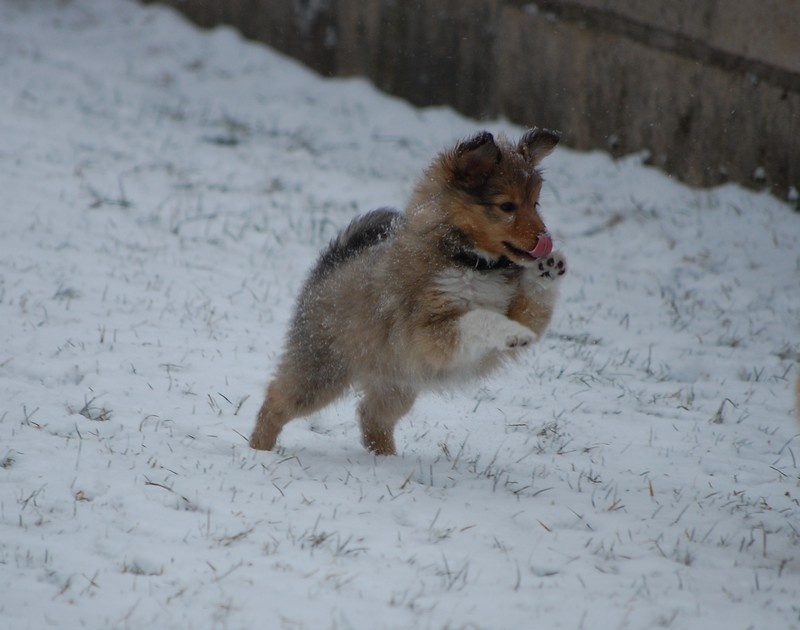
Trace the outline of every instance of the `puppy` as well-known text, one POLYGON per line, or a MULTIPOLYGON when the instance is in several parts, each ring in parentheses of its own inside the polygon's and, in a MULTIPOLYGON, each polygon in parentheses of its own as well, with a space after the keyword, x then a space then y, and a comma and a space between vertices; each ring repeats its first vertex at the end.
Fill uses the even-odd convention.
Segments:
POLYGON ((481 377, 542 337, 550 321, 557 296, 557 286, 567 270, 564 255, 552 251, 553 242, 538 211, 543 178, 536 166, 557 146, 559 133, 534 127, 515 144, 484 131, 440 154, 420 178, 405 213, 380 208, 354 220, 323 252, 300 293, 275 378, 270 384, 249 443, 253 449, 272 450, 285 423, 321 409, 354 387, 362 392, 358 413, 363 445, 377 455, 395 454, 394 426, 411 408, 419 393, 481 377))

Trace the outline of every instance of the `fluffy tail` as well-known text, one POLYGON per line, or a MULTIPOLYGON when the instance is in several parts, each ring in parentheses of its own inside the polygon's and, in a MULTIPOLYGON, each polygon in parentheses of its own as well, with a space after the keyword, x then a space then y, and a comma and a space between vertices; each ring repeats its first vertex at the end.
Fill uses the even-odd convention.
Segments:
POLYGON ((398 211, 388 208, 382 208, 370 212, 355 219, 335 238, 331 242, 329 246, 322 254, 312 274, 312 281, 321 279, 331 271, 345 262, 356 257, 367 249, 376 245, 391 237, 402 223, 404 217, 398 211))

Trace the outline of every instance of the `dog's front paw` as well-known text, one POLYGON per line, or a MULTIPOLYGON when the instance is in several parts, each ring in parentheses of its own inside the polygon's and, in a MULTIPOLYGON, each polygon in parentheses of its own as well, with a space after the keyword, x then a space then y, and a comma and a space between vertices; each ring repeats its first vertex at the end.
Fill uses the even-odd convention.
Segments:
POLYGON ((536 333, 515 321, 511 320, 499 313, 482 309, 478 309, 464 314, 459 321, 459 341, 456 359, 457 363, 470 364, 481 360, 489 353, 496 351, 507 351, 533 344, 538 340, 536 333))
POLYGON ((492 328, 486 331, 483 340, 487 347, 497 350, 509 350, 523 347, 534 344, 538 339, 536 335, 533 331, 517 322, 498 314, 496 321, 492 322, 492 328))
POLYGON ((508 335, 505 340, 505 349, 514 349, 528 346, 536 342, 537 338, 531 331, 525 330, 515 334, 508 335))
POLYGON ((567 270, 566 259, 562 252, 555 251, 548 256, 537 261, 535 274, 542 280, 557 280, 564 276, 567 270))

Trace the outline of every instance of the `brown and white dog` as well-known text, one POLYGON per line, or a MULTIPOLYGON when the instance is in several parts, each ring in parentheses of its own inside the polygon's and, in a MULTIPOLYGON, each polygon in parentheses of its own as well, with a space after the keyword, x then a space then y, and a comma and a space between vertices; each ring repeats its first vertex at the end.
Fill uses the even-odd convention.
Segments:
POLYGON ((358 409, 363 444, 375 454, 395 454, 394 426, 410 409, 419 393, 480 377, 543 336, 552 316, 559 281, 567 269, 563 254, 552 251, 552 239, 538 211, 542 178, 537 166, 559 142, 559 133, 534 127, 515 144, 484 131, 440 154, 420 178, 405 213, 382 208, 355 219, 323 252, 300 294, 276 375, 269 385, 249 445, 255 449, 272 450, 283 426, 292 419, 314 413, 355 387, 363 393, 358 409))

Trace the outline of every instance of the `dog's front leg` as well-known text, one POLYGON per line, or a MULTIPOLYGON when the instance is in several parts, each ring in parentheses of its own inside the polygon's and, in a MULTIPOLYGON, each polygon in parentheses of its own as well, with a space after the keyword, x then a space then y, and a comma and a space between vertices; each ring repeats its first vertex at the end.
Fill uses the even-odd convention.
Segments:
POLYGON ((537 341, 538 337, 532 330, 498 312, 485 309, 476 309, 463 314, 457 321, 458 332, 454 363, 458 365, 468 365, 480 362, 489 354, 494 351, 506 351, 511 350, 529 345, 537 341))
POLYGON ((537 337, 543 336, 551 320, 558 293, 560 282, 567 270, 566 260, 563 254, 559 252, 553 252, 549 257, 543 258, 534 266, 526 270, 521 281, 520 291, 516 294, 509 307, 507 314, 509 318, 525 326, 536 333, 537 337))

